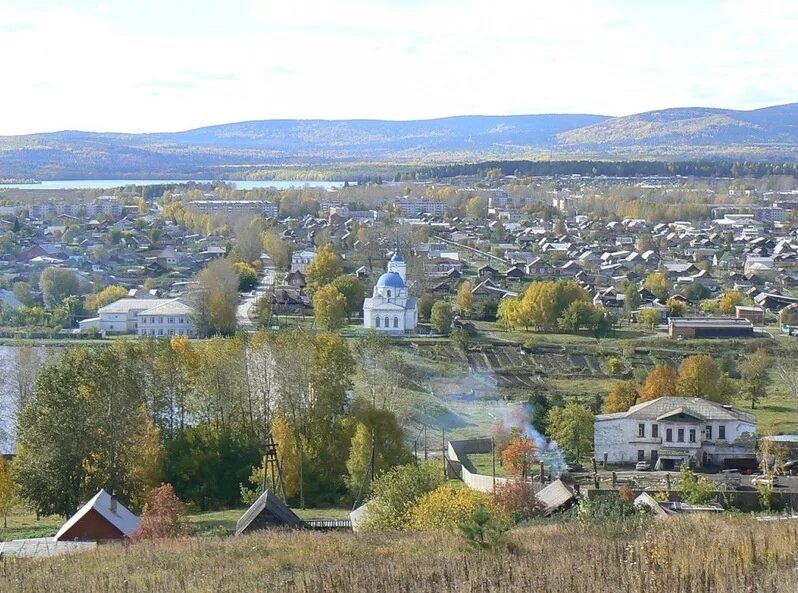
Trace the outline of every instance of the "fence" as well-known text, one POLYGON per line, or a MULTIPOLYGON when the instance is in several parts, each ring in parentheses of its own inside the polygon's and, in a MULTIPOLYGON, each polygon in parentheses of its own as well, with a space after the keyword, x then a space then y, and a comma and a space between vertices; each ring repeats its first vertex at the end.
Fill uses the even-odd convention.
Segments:
POLYGON ((494 487, 513 481, 512 479, 475 473, 470 471, 463 464, 461 457, 471 453, 491 453, 493 449, 493 440, 488 438, 454 441, 448 441, 447 454, 450 472, 455 473, 460 472, 457 476, 468 486, 475 490, 483 492, 493 492, 494 487))

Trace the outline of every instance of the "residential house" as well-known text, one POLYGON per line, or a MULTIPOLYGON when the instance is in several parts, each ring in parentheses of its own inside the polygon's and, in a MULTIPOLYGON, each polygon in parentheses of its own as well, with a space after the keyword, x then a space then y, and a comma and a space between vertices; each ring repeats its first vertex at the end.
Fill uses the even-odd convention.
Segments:
POLYGON ((727 405, 723 405, 700 398, 664 397, 632 406, 628 411, 596 416, 594 426, 594 447, 596 458, 610 464, 631 464, 641 461, 649 461, 656 469, 675 469, 681 465, 731 467, 756 463, 756 420, 755 415, 727 405))

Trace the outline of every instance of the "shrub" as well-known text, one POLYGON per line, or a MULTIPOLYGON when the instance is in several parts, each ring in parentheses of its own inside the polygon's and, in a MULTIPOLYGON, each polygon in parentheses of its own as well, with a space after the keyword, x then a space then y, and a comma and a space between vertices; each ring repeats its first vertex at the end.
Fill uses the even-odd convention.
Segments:
POLYGON ((678 487, 685 502, 692 504, 706 504, 714 501, 716 497, 716 489, 714 483, 709 479, 696 475, 687 465, 683 464, 680 469, 680 474, 678 487))
POLYGON ((142 512, 139 529, 133 538, 137 541, 151 539, 162 539, 176 537, 183 534, 184 530, 182 519, 186 511, 186 506, 176 495, 171 484, 166 484, 152 490, 142 512))
POLYGON ((416 504, 411 513, 410 528, 419 531, 434 529, 452 529, 469 522, 478 507, 482 506, 490 510, 492 518, 507 523, 509 518, 502 508, 498 507, 490 495, 477 491, 456 483, 445 483, 426 495, 416 504))
POLYGON ((372 499, 368 507, 363 526, 363 530, 393 529, 400 530, 408 528, 412 518, 414 505, 428 493, 436 489, 443 481, 440 465, 436 462, 418 463, 396 466, 377 478, 372 485, 372 499))
POLYGON ((507 530, 507 525, 496 520, 492 512, 484 504, 480 503, 472 512, 470 517, 464 522, 459 525, 460 531, 469 547, 475 550, 481 550, 494 549, 504 542, 504 535, 507 530))
POLYGON ((495 501, 516 523, 536 517, 540 515, 544 507, 536 496, 532 484, 523 480, 513 480, 515 481, 506 482, 497 486, 495 496, 495 501))

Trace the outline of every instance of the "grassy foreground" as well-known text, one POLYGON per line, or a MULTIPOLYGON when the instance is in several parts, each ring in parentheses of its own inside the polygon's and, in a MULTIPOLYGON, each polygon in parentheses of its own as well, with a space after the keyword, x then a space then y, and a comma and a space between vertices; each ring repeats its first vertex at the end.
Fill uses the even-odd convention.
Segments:
POLYGON ((107 546, 77 556, 38 560, 11 560, 0 563, 0 591, 80 593, 211 593, 249 593, 253 591, 378 593, 402 591, 408 593, 535 591, 539 593, 555 592, 726 593, 794 593, 798 588, 798 521, 757 522, 749 518, 706 517, 674 519, 666 522, 650 522, 647 528, 630 535, 627 528, 601 526, 587 527, 574 523, 543 523, 511 531, 507 545, 499 552, 470 553, 463 550, 460 537, 446 532, 365 535, 280 531, 263 532, 238 538, 199 538, 123 546, 107 546))

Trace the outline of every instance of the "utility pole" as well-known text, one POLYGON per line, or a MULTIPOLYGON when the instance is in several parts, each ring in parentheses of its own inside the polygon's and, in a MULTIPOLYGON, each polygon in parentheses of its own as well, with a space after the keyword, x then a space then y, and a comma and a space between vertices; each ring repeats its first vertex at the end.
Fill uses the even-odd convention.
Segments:
POLYGON ((443 479, 446 480, 447 478, 447 459, 446 448, 445 431, 445 427, 441 424, 442 434, 442 452, 443 474, 443 479))
POLYGON ((495 445, 495 439, 492 435, 491 440, 492 466, 492 489, 494 496, 496 491, 496 468, 495 445))
POLYGON ((428 425, 424 424, 424 456, 425 462, 428 458, 427 437, 427 426, 428 425))

